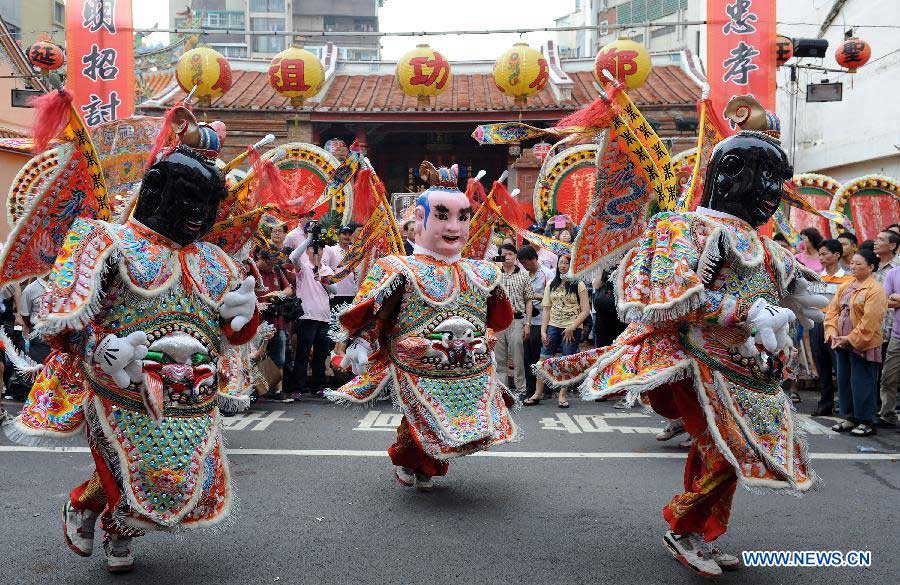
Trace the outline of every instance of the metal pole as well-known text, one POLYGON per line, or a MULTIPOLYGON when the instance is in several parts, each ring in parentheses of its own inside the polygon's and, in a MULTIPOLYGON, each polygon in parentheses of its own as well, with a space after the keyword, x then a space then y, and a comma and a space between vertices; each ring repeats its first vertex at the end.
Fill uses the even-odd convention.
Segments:
POLYGON ((790 92, 789 110, 791 142, 790 147, 790 155, 789 160, 793 166, 795 163, 796 129, 796 102, 798 91, 798 83, 797 64, 790 65, 790 80, 789 84, 790 92))

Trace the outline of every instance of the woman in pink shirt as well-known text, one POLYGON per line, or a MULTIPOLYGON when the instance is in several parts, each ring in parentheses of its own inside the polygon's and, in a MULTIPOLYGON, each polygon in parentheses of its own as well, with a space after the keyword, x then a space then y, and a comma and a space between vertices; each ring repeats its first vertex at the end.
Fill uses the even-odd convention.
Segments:
POLYGON ((323 249, 313 248, 311 235, 290 254, 290 259, 296 270, 296 295, 302 300, 303 312, 297 331, 297 349, 293 364, 293 380, 294 392, 291 398, 300 399, 303 391, 313 394, 320 394, 325 389, 325 363, 329 353, 329 330, 331 318, 330 298, 334 286, 322 283, 322 278, 333 275, 334 271, 322 262, 323 249), (307 369, 311 365, 312 371, 311 380, 307 381, 307 369), (313 359, 310 364, 310 351, 313 359))
POLYGON ((824 239, 820 232, 814 227, 804 228, 800 233, 801 237, 800 252, 795 254, 795 258, 803 265, 817 273, 823 272, 823 267, 819 258, 818 251, 821 244, 824 239))

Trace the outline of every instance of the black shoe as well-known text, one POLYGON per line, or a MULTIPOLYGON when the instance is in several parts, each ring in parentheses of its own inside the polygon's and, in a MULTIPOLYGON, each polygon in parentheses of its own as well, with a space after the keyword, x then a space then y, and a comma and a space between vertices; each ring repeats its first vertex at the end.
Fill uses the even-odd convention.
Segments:
POLYGON ((897 423, 885 419, 881 417, 877 417, 875 421, 874 426, 880 428, 897 428, 897 423))

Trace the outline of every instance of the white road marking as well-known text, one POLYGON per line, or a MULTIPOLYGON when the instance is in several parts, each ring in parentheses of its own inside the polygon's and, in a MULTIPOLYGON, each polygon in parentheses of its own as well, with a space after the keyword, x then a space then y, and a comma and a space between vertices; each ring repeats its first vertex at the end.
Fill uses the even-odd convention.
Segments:
POLYGON ((380 431, 395 432, 401 422, 403 417, 402 413, 383 413, 377 410, 374 410, 367 413, 353 430, 356 431, 380 431))
POLYGON ((626 413, 610 413, 586 415, 577 415, 570 416, 564 413, 557 413, 554 418, 541 418, 542 430, 562 430, 571 434, 592 433, 607 433, 618 432, 628 434, 638 433, 649 434, 658 434, 663 428, 640 426, 611 425, 606 421, 630 418, 650 418, 650 415, 640 412, 628 412, 626 413))
POLYGON ((257 411, 237 414, 232 417, 226 417, 222 418, 222 425, 226 430, 239 431, 247 430, 253 425, 249 430, 254 431, 261 431, 265 430, 274 422, 290 422, 294 420, 293 418, 282 417, 286 412, 282 410, 276 410, 267 412, 257 411))
MULTIPOLYGON (((560 452, 488 451, 475 453, 471 456, 478 457, 544 459, 685 459, 688 453, 650 452, 560 452)), ((226 450, 229 455, 241 456, 245 455, 305 457, 387 457, 386 450, 297 449, 266 449, 234 448, 226 450)), ((900 453, 811 453, 812 460, 841 460, 862 461, 866 460, 885 461, 900 461, 900 453)), ((47 453, 89 453, 88 447, 72 447, 50 448, 0 445, 0 453, 42 452, 47 453)))

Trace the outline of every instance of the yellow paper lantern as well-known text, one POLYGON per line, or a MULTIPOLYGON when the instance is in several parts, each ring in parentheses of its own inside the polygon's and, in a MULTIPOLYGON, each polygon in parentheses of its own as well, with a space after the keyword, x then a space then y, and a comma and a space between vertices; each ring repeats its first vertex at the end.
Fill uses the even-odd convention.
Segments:
POLYGON ((427 107, 430 103, 430 98, 438 95, 450 87, 452 76, 450 65, 446 58, 427 44, 420 44, 414 49, 403 55, 398 62, 396 70, 396 77, 401 89, 406 95, 418 98, 418 107, 427 107))
POLYGON ((291 45, 272 59, 268 72, 270 85, 278 94, 289 98, 293 106, 302 106, 304 99, 314 96, 320 91, 325 79, 325 73, 324 68, 319 60, 314 54, 295 45, 291 45))
POLYGON ((219 98, 230 89, 232 82, 232 73, 230 65, 223 55, 208 47, 198 47, 183 54, 178 61, 176 69, 176 80, 183 91, 189 94, 196 85, 194 96, 199 98, 201 105, 208 106, 212 98, 219 98))
POLYGON ((647 48, 641 44, 627 39, 619 39, 604 46, 599 52, 595 60, 594 76, 601 84, 608 81, 602 72, 605 69, 617 79, 631 89, 639 87, 645 82, 652 68, 651 59, 647 48))
POLYGON ((493 70, 493 74, 496 85, 502 92, 514 97, 517 106, 524 107, 528 97, 538 94, 547 84, 549 77, 549 67, 547 61, 540 52, 530 47, 525 43, 516 43, 513 47, 502 54, 495 63, 493 70))

